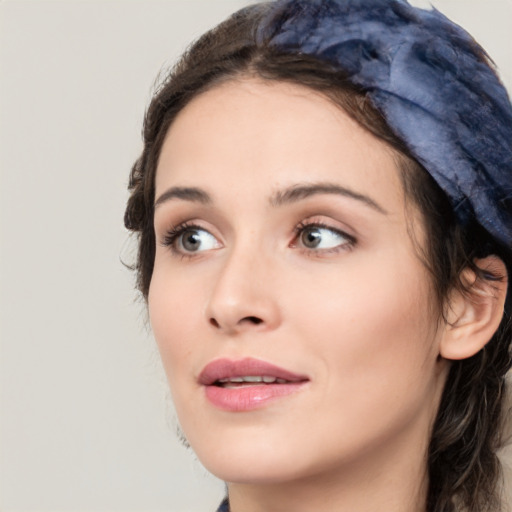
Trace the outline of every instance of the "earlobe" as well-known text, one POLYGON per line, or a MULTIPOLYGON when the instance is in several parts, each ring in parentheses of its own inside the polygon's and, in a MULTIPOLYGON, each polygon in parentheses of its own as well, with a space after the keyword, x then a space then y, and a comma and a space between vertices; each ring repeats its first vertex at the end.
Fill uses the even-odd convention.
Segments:
POLYGON ((481 350, 489 341, 497 330, 502 319, 508 284, 506 267, 501 259, 495 256, 490 256, 475 261, 476 265, 486 273, 499 278, 487 279, 478 277, 473 270, 468 268, 464 269, 461 275, 461 280, 466 289, 462 291, 457 289, 450 294, 445 313, 446 320, 440 344, 440 355, 446 359, 457 360, 469 358, 481 350))

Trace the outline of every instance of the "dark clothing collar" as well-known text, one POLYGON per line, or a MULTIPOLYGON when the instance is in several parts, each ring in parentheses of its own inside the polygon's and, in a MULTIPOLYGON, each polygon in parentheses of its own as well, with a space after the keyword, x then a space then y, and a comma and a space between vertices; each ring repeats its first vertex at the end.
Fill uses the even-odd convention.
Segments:
POLYGON ((230 512, 229 506, 229 502, 227 496, 222 502, 217 510, 217 512, 230 512))

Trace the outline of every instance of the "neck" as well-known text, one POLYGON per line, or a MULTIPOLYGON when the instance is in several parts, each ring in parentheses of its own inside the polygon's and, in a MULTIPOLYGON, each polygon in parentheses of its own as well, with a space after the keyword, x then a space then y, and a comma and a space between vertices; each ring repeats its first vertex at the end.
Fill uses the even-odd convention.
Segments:
POLYGON ((357 463, 347 463, 341 467, 333 468, 311 477, 298 480, 294 479, 286 482, 257 484, 233 483, 228 484, 231 512, 309 512, 313 510, 317 512, 375 512, 425 512, 428 485, 427 468, 427 445, 420 440, 416 447, 420 448, 411 454, 411 439, 404 439, 405 436, 387 445, 385 450, 379 452, 373 451, 363 458, 359 458, 357 463))

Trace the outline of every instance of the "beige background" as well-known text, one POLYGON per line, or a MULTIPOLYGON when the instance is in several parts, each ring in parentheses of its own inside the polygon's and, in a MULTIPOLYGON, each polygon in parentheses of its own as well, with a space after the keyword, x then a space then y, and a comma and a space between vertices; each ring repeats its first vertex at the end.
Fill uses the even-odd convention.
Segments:
MULTIPOLYGON (((134 301, 133 278, 119 261, 133 256, 133 246, 122 226, 128 170, 141 149, 140 134, 142 117, 154 78, 161 68, 170 64, 190 40, 246 2, 233 0, 119 1, 10 1, 0 2, 0 229, 0 336, 0 512, 213 511, 223 493, 223 484, 214 480, 177 441, 168 398, 151 335, 144 325, 144 307, 134 301)), ((433 0, 433 4, 468 28, 495 59, 510 90, 512 82, 511 0, 433 0)))

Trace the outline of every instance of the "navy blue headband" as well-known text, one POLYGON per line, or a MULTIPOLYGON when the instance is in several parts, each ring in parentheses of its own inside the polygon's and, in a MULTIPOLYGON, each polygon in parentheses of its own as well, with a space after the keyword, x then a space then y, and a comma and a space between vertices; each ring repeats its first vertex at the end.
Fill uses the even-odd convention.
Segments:
POLYGON ((463 224, 474 218, 495 238, 510 249, 512 245, 512 107, 506 91, 484 56, 484 52, 464 30, 436 10, 428 11, 412 7, 404 0, 277 0, 259 26, 257 35, 259 44, 268 44, 283 52, 302 53, 326 61, 345 71, 351 81, 364 89, 373 104, 384 116, 391 128, 449 197, 458 219, 463 224))

